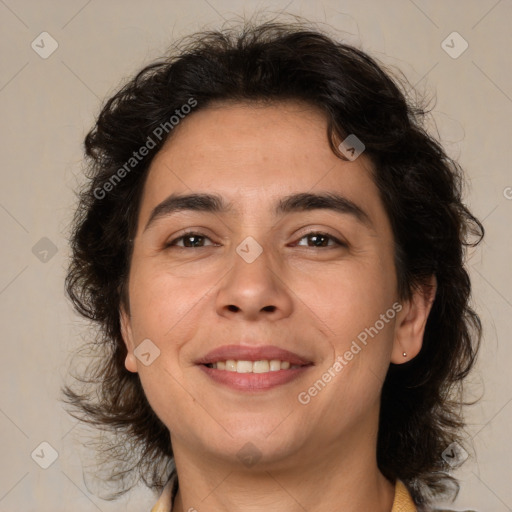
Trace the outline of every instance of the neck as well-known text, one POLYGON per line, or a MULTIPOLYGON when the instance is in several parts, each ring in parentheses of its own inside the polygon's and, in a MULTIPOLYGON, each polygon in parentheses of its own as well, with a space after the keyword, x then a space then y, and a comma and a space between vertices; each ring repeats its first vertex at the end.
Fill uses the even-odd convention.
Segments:
POLYGON ((331 444, 322 451, 316 445, 310 450, 303 450, 292 457, 287 465, 256 465, 250 469, 240 470, 240 465, 208 457, 205 453, 195 454, 173 439, 173 447, 180 486, 173 505, 173 512, 181 512, 199 510, 214 510, 218 512, 259 512, 271 509, 289 512, 300 510, 311 512, 331 512, 336 511, 353 512, 370 509, 375 512, 391 512, 394 496, 394 485, 383 476, 376 464, 376 436, 369 436, 359 431, 358 440, 351 439, 336 447, 331 444))

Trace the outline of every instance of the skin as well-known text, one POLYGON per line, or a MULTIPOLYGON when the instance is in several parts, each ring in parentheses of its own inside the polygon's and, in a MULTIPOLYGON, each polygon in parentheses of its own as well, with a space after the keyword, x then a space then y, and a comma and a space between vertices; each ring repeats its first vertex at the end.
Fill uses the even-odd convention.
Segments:
POLYGON ((422 344, 425 323, 434 297, 418 290, 408 302, 398 299, 391 226, 371 175, 371 164, 364 153, 352 162, 339 159, 328 146, 325 116, 313 107, 295 102, 264 105, 234 103, 214 105, 187 116, 152 162, 143 193, 129 277, 129 310, 121 308, 121 325, 127 349, 126 369, 138 373, 150 404, 170 432, 180 484, 173 512, 190 510, 243 511, 279 510, 284 511, 391 511, 395 486, 378 471, 376 457, 380 392, 390 362, 400 364, 416 356, 422 344), (216 384, 193 363, 213 348, 230 343, 273 344, 305 356, 315 364, 297 380, 266 391, 249 394, 216 384), (355 216, 323 209, 273 216, 274 203, 283 196, 301 192, 339 192, 367 213, 372 225, 359 222, 355 216), (362 332, 376 322, 397 301, 403 308, 306 406, 298 402, 298 394, 309 389, 362 332), (189 211, 161 217, 145 228, 154 208, 172 193, 216 192, 234 205, 228 214, 189 211), (262 246, 263 253, 250 264, 237 254, 236 247, 249 235, 262 246), (160 349, 159 356, 147 367, 132 352, 146 338, 160 349), (243 464, 236 454, 249 441, 260 458, 251 468, 243 464), (307 234, 325 232, 347 245, 341 247, 329 238, 322 247, 307 234), (182 238, 166 248, 189 228, 207 237, 198 241, 182 238))

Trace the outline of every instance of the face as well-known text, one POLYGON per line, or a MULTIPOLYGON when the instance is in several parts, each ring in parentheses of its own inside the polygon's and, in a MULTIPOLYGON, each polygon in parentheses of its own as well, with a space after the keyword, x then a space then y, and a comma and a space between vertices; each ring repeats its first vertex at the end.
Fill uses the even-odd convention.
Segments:
POLYGON ((129 312, 121 311, 124 338, 128 349, 127 370, 138 372, 151 407, 170 430, 173 447, 225 461, 239 461, 240 449, 254 451, 267 465, 285 464, 330 452, 335 445, 349 447, 366 441, 377 420, 381 385, 397 348, 398 334, 405 310, 398 302, 392 231, 371 174, 371 166, 364 153, 352 162, 339 159, 329 148, 324 115, 312 107, 290 102, 265 106, 246 104, 220 105, 196 112, 185 119, 153 160, 143 193, 129 277, 129 312), (216 195, 217 201, 205 199, 175 201, 191 193, 216 195))

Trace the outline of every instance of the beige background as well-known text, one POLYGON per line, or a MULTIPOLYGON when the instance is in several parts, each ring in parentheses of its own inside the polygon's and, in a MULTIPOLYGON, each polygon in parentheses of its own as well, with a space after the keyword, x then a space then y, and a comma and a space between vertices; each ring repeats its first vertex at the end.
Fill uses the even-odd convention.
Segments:
MULTIPOLYGON (((82 477, 83 432, 56 399, 70 359, 70 350, 78 345, 84 332, 82 322, 75 316, 63 295, 63 280, 68 253, 66 233, 74 202, 73 191, 80 180, 82 142, 104 97, 112 93, 122 80, 162 53, 173 39, 205 27, 214 27, 236 15, 249 15, 256 9, 285 10, 318 21, 327 21, 346 34, 347 41, 357 44, 388 64, 400 67, 420 90, 438 95, 434 115, 441 138, 451 155, 459 158, 469 177, 468 202, 487 228, 486 242, 473 254, 469 264, 474 286, 475 305, 484 320, 485 334, 479 364, 473 378, 473 396, 484 396, 469 412, 469 433, 476 449, 455 473, 461 480, 461 491, 454 508, 499 512, 512 511, 510 424, 512 420, 511 356, 512 302, 510 263, 512 240, 512 145, 510 141, 512 109, 512 2, 507 0, 455 1, 398 0, 382 2, 365 0, 280 1, 196 0, 161 1, 0 0, 1 79, 0 90, 2 160, 1 164, 0 215, 1 240, 0 299, 2 334, 0 416, 0 512, 55 511, 149 511, 155 498, 149 491, 139 488, 118 503, 109 503, 91 494, 82 477), (440 43, 455 30, 470 44, 467 50, 455 60, 445 52, 440 43), (30 455, 45 440, 60 454, 48 469, 41 469, 30 455), (59 43, 56 51, 44 60, 30 45, 45 30, 59 43)), ((36 450, 42 460, 51 453, 43 447, 36 450)), ((455 52, 462 41, 454 40, 455 52)))

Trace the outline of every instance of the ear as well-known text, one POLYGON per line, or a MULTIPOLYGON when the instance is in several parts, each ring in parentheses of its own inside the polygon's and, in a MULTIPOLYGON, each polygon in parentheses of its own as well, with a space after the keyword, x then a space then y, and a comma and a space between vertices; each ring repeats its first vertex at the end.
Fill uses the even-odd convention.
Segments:
POLYGON ((134 341, 132 332, 131 319, 129 314, 126 310, 124 305, 121 305, 119 315, 120 313, 120 319, 121 333, 125 344, 127 349, 127 355, 125 361, 125 366, 128 371, 135 373, 137 372, 137 364, 135 356, 133 352, 136 347, 134 341))
POLYGON ((395 328, 395 336, 391 358, 391 362, 395 364, 401 364, 411 360, 419 353, 422 347, 424 334, 426 323, 434 301, 437 289, 437 281, 434 275, 430 277, 429 282, 422 285, 415 289, 410 300, 403 304, 403 308, 397 316, 397 320, 395 328))

